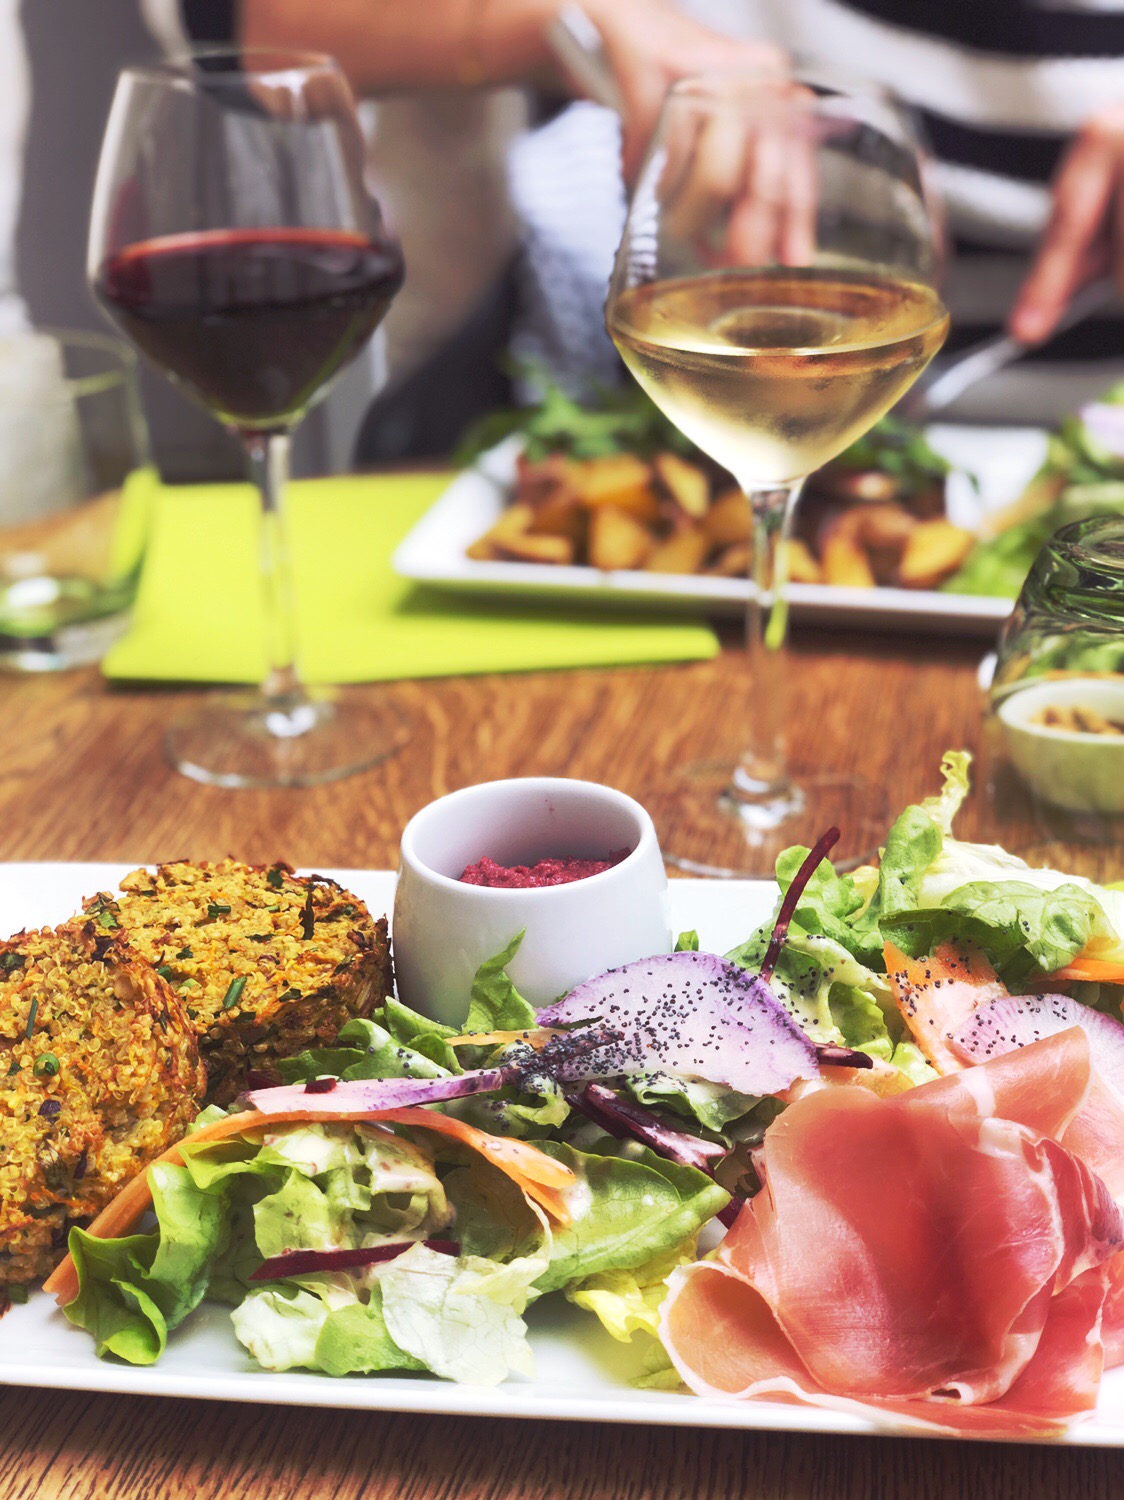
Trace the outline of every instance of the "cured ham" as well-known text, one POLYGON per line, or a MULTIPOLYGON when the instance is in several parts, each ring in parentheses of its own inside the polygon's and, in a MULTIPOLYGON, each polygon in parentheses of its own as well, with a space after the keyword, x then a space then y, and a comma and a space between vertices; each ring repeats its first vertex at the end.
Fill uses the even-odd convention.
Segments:
MULTIPOLYGON (((1115 1197, 1124 1199, 1124 1025, 1113 1017, 1090 1009, 1068 996, 1047 994, 1023 997, 1003 997, 982 1005, 949 1041, 953 1051, 967 1063, 1005 1055, 1016 1057, 1031 1042, 1078 1026, 1087 1035, 1092 1063, 1089 1085, 1079 1109, 1062 1131, 1052 1133, 1103 1179, 1115 1197)), ((1017 1060, 1009 1065, 1021 1071, 1017 1060)))
POLYGON ((861 1089, 821 1089, 798 1099, 769 1127, 761 1156, 765 1187, 743 1210, 714 1258, 674 1273, 662 1314, 664 1342, 683 1379, 697 1392, 730 1397, 784 1399, 891 1414, 924 1428, 1013 1435, 1055 1431, 1093 1407, 1104 1357, 1100 1320, 1124 1234, 1124 1219, 1110 1192, 1083 1161, 1057 1141, 1079 1114, 1093 1079, 1087 1036, 1073 1028, 1006 1056, 887 1099, 861 1089))

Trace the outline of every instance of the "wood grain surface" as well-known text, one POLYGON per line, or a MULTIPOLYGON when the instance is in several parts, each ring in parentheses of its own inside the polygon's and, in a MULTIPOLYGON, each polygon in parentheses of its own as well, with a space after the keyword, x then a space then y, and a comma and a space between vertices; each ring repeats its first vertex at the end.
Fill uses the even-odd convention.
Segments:
MULTIPOLYGON (((400 1416, 8 1389, 0 1393, 0 1500, 287 1500, 291 1497, 393 1497, 403 1500, 777 1500, 889 1500, 902 1495, 914 1500, 1115 1500, 1124 1490, 1124 1453, 885 1439, 837 1438, 400 1416)), ((413 717, 409 748, 371 772, 327 789, 227 793, 198 786, 172 772, 162 760, 162 734, 170 717, 199 694, 108 690, 93 672, 0 681, 0 859, 154 860, 182 856, 288 860, 305 866, 392 866, 403 822, 429 799, 462 785, 503 775, 560 774, 604 779, 644 799, 666 770, 694 755, 733 753, 748 699, 742 658, 731 649, 714 662, 682 667, 458 679, 360 690, 371 703, 384 695, 413 717)), ((885 786, 893 808, 935 789, 942 750, 980 745, 982 700, 976 681, 980 644, 805 633, 795 640, 790 679, 793 761, 805 770, 860 770, 885 786)), ((982 796, 963 819, 967 835, 1011 837, 982 796)))

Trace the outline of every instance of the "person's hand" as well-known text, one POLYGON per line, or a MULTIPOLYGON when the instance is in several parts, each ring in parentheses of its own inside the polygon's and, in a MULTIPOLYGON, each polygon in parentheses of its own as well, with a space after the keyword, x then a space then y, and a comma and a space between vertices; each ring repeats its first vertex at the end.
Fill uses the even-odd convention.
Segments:
POLYGON ((679 78, 705 72, 739 70, 748 72, 785 73, 788 62, 784 52, 768 43, 738 41, 715 32, 678 11, 666 0, 584 0, 584 8, 602 35, 606 56, 615 77, 624 107, 623 132, 623 163, 626 179, 634 179, 653 130, 667 89, 679 78))
POLYGON ((666 118, 664 142, 666 153, 659 189, 664 208, 664 233, 692 246, 695 256, 715 266, 807 265, 812 261, 816 242, 817 195, 814 127, 804 108, 809 96, 803 85, 779 74, 755 79, 749 90, 731 93, 728 108, 695 109, 688 100, 666 118))
POLYGON ((1067 151, 1053 185, 1053 206, 1050 221, 1032 266, 1022 286, 1009 319, 1010 332, 1017 338, 1032 345, 1050 337, 1075 292, 1090 280, 1111 270, 1119 284, 1124 278, 1124 105, 1111 107, 1086 122, 1067 151))

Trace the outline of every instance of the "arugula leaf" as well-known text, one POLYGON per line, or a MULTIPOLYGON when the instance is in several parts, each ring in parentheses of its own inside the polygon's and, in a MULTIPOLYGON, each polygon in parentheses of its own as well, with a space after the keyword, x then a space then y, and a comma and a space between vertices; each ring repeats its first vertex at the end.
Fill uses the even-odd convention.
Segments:
POLYGON ((577 402, 549 379, 539 379, 544 391, 538 402, 523 408, 492 413, 468 427, 462 435, 454 461, 466 465, 505 438, 517 433, 523 436, 525 457, 534 463, 557 453, 578 460, 596 459, 622 453, 633 453, 646 457, 667 449, 701 459, 701 454, 632 381, 618 388, 598 387, 588 403, 577 402))
POLYGON ((699 938, 696 930, 688 930, 681 933, 678 937, 673 951, 677 952, 690 951, 699 951, 699 938))

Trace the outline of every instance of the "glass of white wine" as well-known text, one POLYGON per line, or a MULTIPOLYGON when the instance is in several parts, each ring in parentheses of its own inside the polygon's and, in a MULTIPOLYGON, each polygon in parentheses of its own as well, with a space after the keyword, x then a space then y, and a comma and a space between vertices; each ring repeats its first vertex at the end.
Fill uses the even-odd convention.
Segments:
POLYGON ((608 295, 607 326, 626 364, 653 401, 699 449, 731 473, 748 498, 753 522, 748 630, 750 703, 738 762, 682 767, 651 799, 668 861, 692 873, 771 876, 778 852, 837 824, 844 832, 837 855, 845 866, 866 858, 885 826, 882 792, 855 778, 823 774, 798 783, 788 773, 785 737, 786 642, 785 563, 793 512, 803 481, 873 426, 914 382, 947 336, 948 316, 934 287, 939 242, 917 142, 903 114, 882 94, 807 73, 795 76, 720 74, 683 80, 670 91, 632 200, 608 295))

